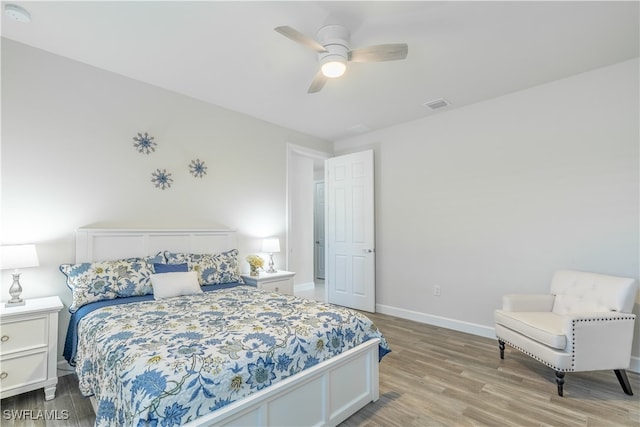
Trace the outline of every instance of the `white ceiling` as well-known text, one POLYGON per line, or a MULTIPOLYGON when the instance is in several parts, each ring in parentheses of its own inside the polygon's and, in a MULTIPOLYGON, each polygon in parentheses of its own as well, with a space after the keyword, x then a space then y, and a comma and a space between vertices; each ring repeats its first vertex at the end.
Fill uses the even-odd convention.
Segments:
POLYGON ((31 12, 32 22, 24 25, 2 15, 2 36, 101 68, 327 140, 338 140, 369 129, 373 130, 435 114, 421 104, 444 96, 452 109, 639 56, 639 2, 577 2, 505 2, 367 1, 313 2, 309 1, 259 2, 232 1, 46 2, 14 1, 31 12), (312 37, 320 27, 330 23, 344 24, 352 31, 352 47, 407 42, 410 49, 405 61, 377 63, 350 63, 344 77, 329 81, 321 92, 307 95, 307 89, 317 70, 317 54, 273 31, 274 26, 289 25, 312 37))

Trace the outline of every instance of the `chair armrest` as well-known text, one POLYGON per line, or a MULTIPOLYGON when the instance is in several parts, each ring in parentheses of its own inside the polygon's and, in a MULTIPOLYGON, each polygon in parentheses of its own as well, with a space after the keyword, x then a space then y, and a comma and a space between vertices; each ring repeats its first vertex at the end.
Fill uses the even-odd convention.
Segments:
POLYGON ((503 296, 503 311, 522 312, 550 312, 552 309, 555 296, 550 294, 509 294, 503 296))
POLYGON ((579 371, 615 369, 625 369, 629 368, 635 320, 636 316, 630 313, 615 312, 570 313, 564 314, 565 324, 565 331, 567 331, 568 347, 574 354, 574 370, 579 371))

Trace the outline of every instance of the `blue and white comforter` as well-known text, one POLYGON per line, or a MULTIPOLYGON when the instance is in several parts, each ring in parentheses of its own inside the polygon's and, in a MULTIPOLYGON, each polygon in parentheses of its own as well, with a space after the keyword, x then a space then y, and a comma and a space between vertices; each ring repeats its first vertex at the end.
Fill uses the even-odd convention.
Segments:
POLYGON ((180 425, 260 390, 372 338, 381 338, 380 358, 390 350, 380 332, 367 317, 355 311, 245 286, 157 301, 147 301, 104 307, 90 313, 80 322, 76 366, 81 392, 85 395, 95 395, 98 403, 95 425, 164 426, 180 425))

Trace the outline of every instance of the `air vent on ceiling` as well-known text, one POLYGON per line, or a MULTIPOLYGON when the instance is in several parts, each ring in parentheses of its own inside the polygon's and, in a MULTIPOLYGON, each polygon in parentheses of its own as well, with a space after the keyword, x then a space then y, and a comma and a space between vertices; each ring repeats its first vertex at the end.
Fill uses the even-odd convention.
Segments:
POLYGON ((447 100, 443 98, 439 98, 439 99, 434 100, 424 103, 423 105, 433 110, 434 110, 446 107, 450 105, 450 104, 447 100))

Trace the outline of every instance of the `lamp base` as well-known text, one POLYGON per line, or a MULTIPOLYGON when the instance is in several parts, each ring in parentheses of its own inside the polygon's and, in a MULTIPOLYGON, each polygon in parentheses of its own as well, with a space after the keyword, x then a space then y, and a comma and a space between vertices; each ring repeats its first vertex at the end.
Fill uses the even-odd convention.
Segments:
POLYGON ((8 300, 4 307, 16 307, 25 305, 25 302, 20 296, 22 292, 22 288, 19 282, 20 274, 17 270, 12 274, 13 278, 13 282, 9 290, 9 293, 11 297, 9 301, 8 300))
POLYGON ((16 307, 23 306, 25 305, 25 301, 22 299, 17 300, 19 301, 9 301, 5 303, 5 307, 7 308, 11 308, 16 307))
POLYGON ((268 273, 275 273, 278 271, 274 268, 273 253, 270 253, 269 268, 265 271, 268 273))

